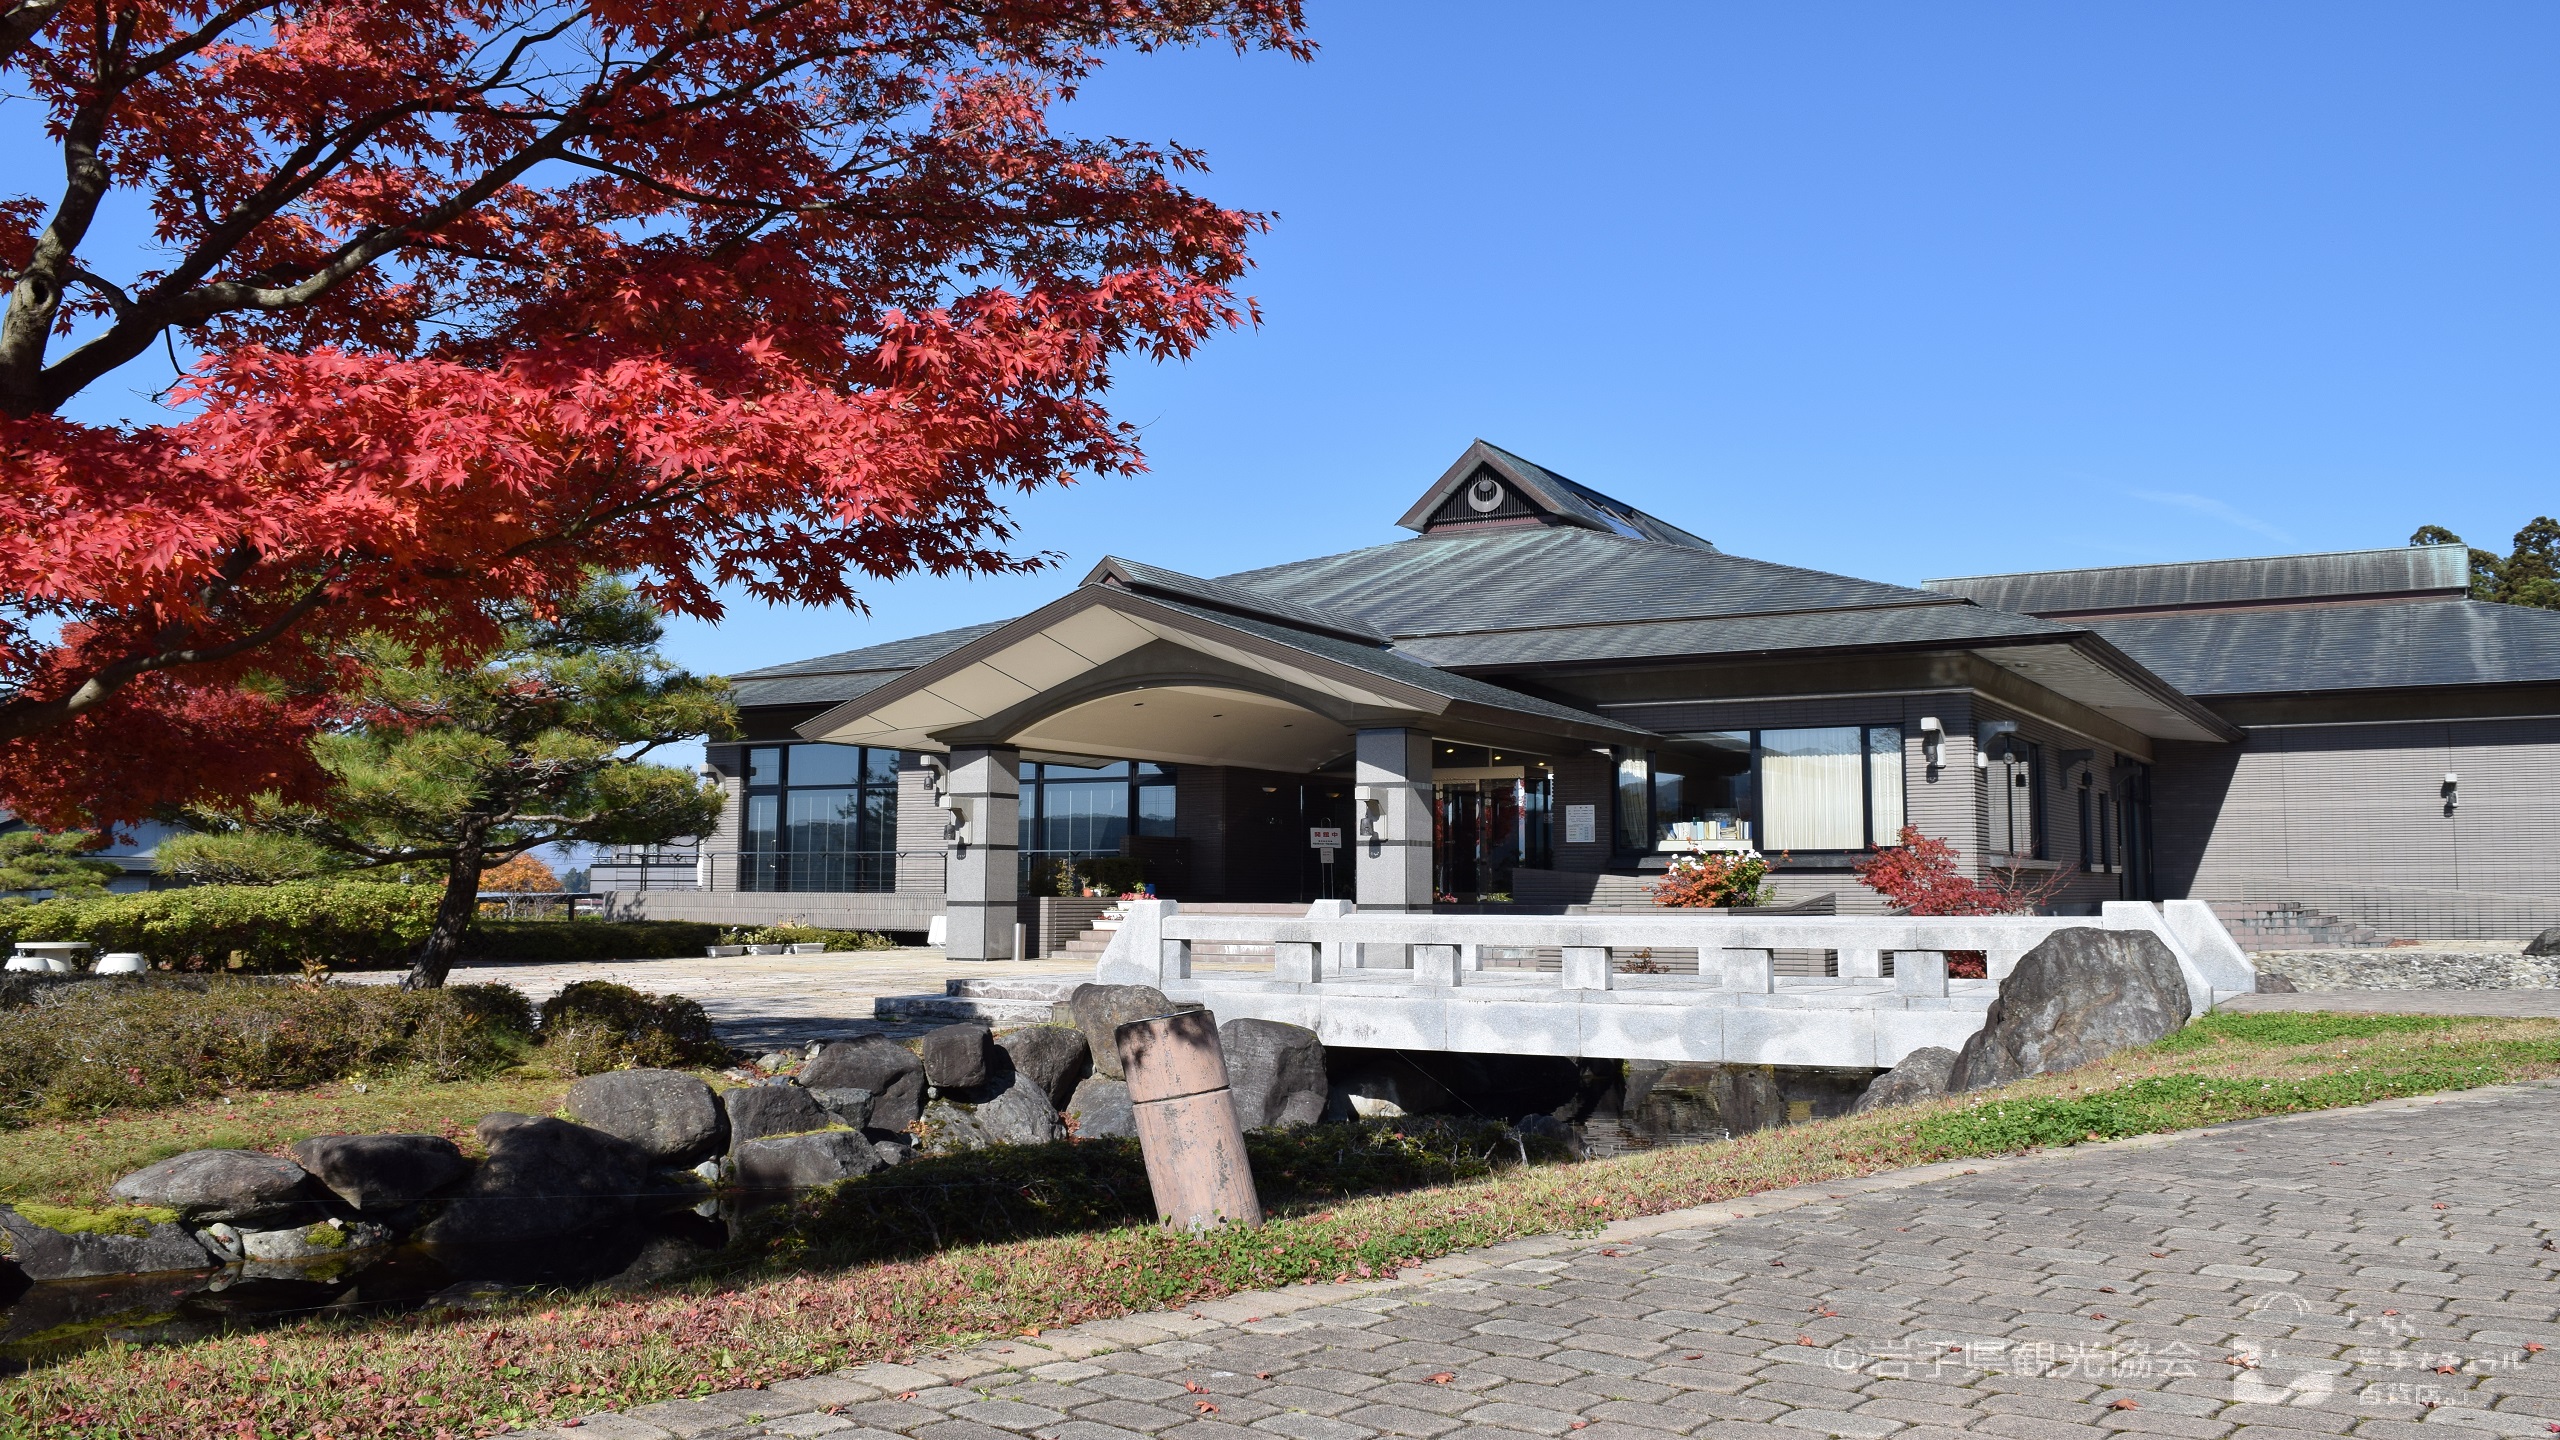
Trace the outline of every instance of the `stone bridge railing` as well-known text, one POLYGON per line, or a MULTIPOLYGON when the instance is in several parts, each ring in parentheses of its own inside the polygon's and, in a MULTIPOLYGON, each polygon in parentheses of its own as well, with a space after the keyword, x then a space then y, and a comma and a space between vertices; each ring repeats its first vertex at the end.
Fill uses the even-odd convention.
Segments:
POLYGON ((1881 1068, 1926 1045, 1960 1046, 1975 1030, 2015 961, 2053 931, 2071 926, 2149 930, 2178 957, 2196 1012, 2256 984, 2249 961, 2202 902, 2109 903, 2100 917, 1926 917, 1595 915, 1561 917, 1361 913, 1344 902, 1317 902, 1305 916, 1184 915, 1175 901, 1133 902, 1096 970, 1101 982, 1154 984, 1175 999, 1207 1004, 1223 1019, 1254 1017, 1305 1025, 1333 1045, 1628 1059, 1881 1068), (1269 970, 1196 970, 1193 947, 1271 947, 1269 970), (1837 974, 1809 978, 1777 974, 1773 951, 1829 951, 1837 974), (1562 952, 1560 974, 1500 968, 1490 957, 1543 948, 1562 952), (1983 951, 1991 979, 1949 979, 1946 952, 1983 951), (1655 956, 1688 950, 1698 959, 1666 975, 1655 956))

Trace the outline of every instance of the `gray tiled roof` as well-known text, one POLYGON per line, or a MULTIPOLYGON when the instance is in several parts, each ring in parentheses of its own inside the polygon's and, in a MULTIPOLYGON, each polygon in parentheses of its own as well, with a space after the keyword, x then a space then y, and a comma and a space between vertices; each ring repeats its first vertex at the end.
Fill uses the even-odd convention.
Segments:
POLYGON ((1924 582, 1927 589, 1970 598, 1983 605, 2026 614, 2049 614, 2288 601, 2468 590, 2468 551, 2460 545, 2446 545, 2145 565, 2117 566, 1941 579, 1924 582))
POLYGON ((1392 680, 1451 700, 1507 710, 1544 719, 1569 721, 1642 735, 1649 733, 1624 721, 1588 712, 1435 667, 1392 650, 1175 601, 1162 596, 1147 596, 1153 602, 1392 680))
POLYGON ((1560 511, 1617 534, 1691 548, 1715 549, 1712 544, 1688 531, 1492 444, 1479 441, 1484 449, 1493 451, 1546 493, 1560 511))
POLYGON ((1258 614, 1303 628, 1338 631, 1364 640, 1383 641, 1386 637, 1370 625, 1354 617, 1324 612, 1268 592, 1195 576, 1115 556, 1107 556, 1087 578, 1087 584, 1114 571, 1129 582, 1131 588, 1142 593, 1153 592, 1169 598, 1194 601, 1214 609, 1258 614))
POLYGON ((2090 621, 2093 629, 2188 695, 2209 696, 2544 682, 2560 682, 2560 612, 2462 600, 2204 613, 2090 621))
POLYGON ((1968 605, 1928 605, 1632 623, 1410 639, 1398 643, 1400 651, 1435 665, 1474 669, 1525 664, 1560 664, 1689 656, 1733 656, 1783 652, 2069 639, 2085 629, 1968 605))
POLYGON ((732 679, 755 680, 787 676, 846 674, 869 671, 901 671, 930 660, 1010 621, 999 620, 886 642, 872 646, 739 673, 732 679))
POLYGON ((2053 626, 2014 615, 1994 619, 1951 596, 1705 550, 1556 526, 1430 536, 1221 577, 1227 583, 1288 599, 1328 613, 1354 616, 1397 638, 1489 631, 1885 607, 1975 610, 1972 625, 1996 633, 2043 633, 2053 626))

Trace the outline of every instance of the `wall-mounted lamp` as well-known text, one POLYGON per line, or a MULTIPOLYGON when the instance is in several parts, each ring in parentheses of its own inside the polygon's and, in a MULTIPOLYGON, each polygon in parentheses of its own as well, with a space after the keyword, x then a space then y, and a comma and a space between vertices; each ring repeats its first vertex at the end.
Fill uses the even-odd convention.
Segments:
POLYGON ((2018 730, 2018 722, 2006 720, 1988 721, 1978 728, 1975 764, 1977 769, 1987 770, 1994 758, 2005 759, 2012 758, 2012 741, 2018 730))
POLYGON ((2453 772, 2445 772, 2440 791, 2443 801, 2443 808, 2449 814, 2459 809, 2459 775, 2453 772))
POLYGON ((1357 834, 1363 840, 1382 840, 1379 828, 1383 810, 1383 796, 1376 787, 1354 786, 1354 804, 1358 807, 1357 834))
POLYGON ((1942 720, 1934 716, 1927 716, 1919 720, 1919 728, 1923 744, 1924 762, 1929 768, 1943 767, 1946 732, 1942 720))

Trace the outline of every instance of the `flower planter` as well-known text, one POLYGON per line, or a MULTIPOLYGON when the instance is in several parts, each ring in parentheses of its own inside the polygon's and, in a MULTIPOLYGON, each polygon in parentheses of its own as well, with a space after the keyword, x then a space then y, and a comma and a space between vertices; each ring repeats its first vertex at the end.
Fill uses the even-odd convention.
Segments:
POLYGON ((748 947, 743 945, 713 945, 706 948, 706 958, 724 958, 740 956, 748 953, 748 947))

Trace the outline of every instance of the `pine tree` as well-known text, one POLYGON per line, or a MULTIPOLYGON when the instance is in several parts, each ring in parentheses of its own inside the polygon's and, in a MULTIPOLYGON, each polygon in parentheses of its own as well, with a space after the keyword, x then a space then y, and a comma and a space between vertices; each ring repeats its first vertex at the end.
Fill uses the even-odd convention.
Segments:
POLYGON ((501 649, 478 666, 450 670, 382 644, 365 656, 361 724, 314 741, 315 757, 331 781, 321 802, 308 806, 263 804, 237 819, 259 830, 295 835, 377 867, 440 867, 445 890, 430 932, 418 950, 404 986, 442 986, 475 910, 484 872, 539 846, 564 843, 655 844, 707 832, 720 813, 722 794, 681 769, 646 761, 649 752, 693 737, 728 735, 735 719, 723 681, 688 675, 659 655, 660 615, 622 582, 594 579, 566 607, 546 617, 509 605, 501 649))

